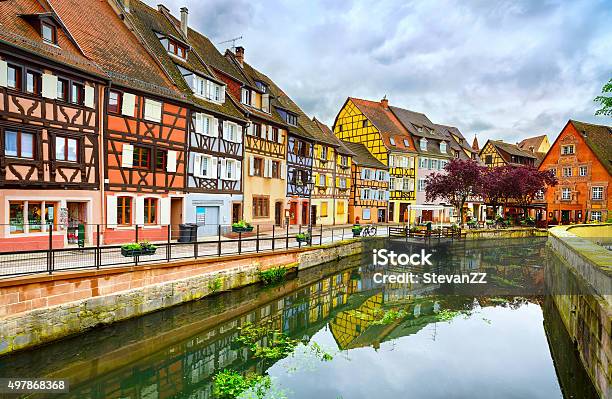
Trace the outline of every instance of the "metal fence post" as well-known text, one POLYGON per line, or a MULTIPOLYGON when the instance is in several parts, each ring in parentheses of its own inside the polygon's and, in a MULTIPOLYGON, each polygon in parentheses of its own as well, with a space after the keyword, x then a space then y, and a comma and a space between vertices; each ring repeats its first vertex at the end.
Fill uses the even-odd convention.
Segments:
POLYGON ((320 244, 318 245, 322 245, 323 235, 323 225, 321 222, 320 235, 320 244))
POLYGON ((275 224, 273 224, 272 235, 272 241, 271 248, 273 252, 275 248, 275 224))
MULTIPOLYGON (((302 224, 298 225, 298 234, 301 234, 301 225, 302 224)), ((301 248, 301 246, 302 242, 300 241, 298 241, 298 247, 301 248)), ((287 239, 288 241, 288 237, 287 235, 287 239)))
POLYGON ((100 224, 96 224, 96 241, 95 260, 96 268, 99 269, 100 267, 101 260, 100 239, 100 224))
POLYGON ((135 230, 135 242, 138 243, 139 239, 139 227, 136 223, 135 230))
POLYGON ((345 230, 343 226, 342 228, 342 235, 341 239, 343 242, 344 238, 344 230, 345 230))
POLYGON ((259 244, 260 246, 259 237, 259 225, 257 225, 256 234, 256 252, 259 252, 259 244))
POLYGON ((238 254, 241 254, 242 250, 242 232, 239 232, 238 243, 238 254))
POLYGON ((289 237, 289 223, 287 223, 286 236, 286 249, 288 249, 289 237))
POLYGON ((171 225, 168 225, 167 242, 167 248, 166 252, 167 252, 166 257, 168 262, 170 262, 171 258, 171 225))
POLYGON ((52 233, 53 229, 49 227, 49 249, 47 259, 48 266, 48 270, 49 274, 52 274, 53 268, 53 245, 52 240, 53 238, 52 233))
POLYGON ((218 248, 217 253, 218 251, 218 256, 221 256, 222 243, 221 240, 221 226, 219 223, 218 228, 218 248))

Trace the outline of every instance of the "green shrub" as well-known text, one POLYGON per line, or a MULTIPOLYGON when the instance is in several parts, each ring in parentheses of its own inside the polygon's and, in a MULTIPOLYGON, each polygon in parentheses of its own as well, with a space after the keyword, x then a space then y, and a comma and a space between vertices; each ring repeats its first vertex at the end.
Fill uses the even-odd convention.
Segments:
POLYGON ((269 376, 265 376, 254 374, 248 374, 244 376, 234 371, 228 370, 224 370, 217 373, 213 379, 213 397, 221 399, 233 399, 238 397, 244 392, 252 389, 258 398, 263 398, 271 386, 271 380, 269 376))
POLYGON ((287 269, 281 266, 277 267, 258 272, 259 277, 264 284, 267 285, 277 283, 283 280, 287 272, 287 269))
POLYGON ((299 241, 308 241, 309 237, 308 233, 299 233, 294 237, 299 241))
POLYGON ((239 220, 239 221, 232 224, 232 227, 237 228, 245 228, 252 227, 252 225, 244 220, 239 220))

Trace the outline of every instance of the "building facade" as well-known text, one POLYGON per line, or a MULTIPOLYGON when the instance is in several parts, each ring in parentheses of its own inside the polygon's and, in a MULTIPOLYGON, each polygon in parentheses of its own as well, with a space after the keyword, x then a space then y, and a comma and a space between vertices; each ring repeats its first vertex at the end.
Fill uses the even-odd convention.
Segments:
POLYGON ((0 142, 0 250, 58 248, 78 243, 79 238, 90 245, 95 242, 95 225, 101 222, 100 157, 99 145, 102 121, 101 93, 108 80, 103 71, 84 57, 71 33, 61 21, 57 13, 45 4, 34 1, 0 2, 0 142), (79 225, 83 227, 79 235, 79 225))
POLYGON ((391 222, 401 223, 411 223, 410 217, 409 206, 416 204, 416 196, 415 187, 417 153, 411 135, 392 112, 386 99, 376 102, 349 97, 337 115, 333 130, 335 135, 343 141, 363 144, 374 157, 389 168, 390 180, 389 190, 390 190, 388 215, 387 220, 391 222))
POLYGON ((557 186, 548 188, 545 195, 548 211, 548 222, 566 224, 593 221, 609 221, 612 217, 612 193, 610 189, 612 182, 612 127, 569 120, 542 161, 539 170, 550 170, 555 174, 558 180, 557 186))
POLYGON ((486 167, 494 167, 512 165, 535 166, 536 164, 537 158, 534 153, 520 149, 518 145, 504 142, 500 140, 488 140, 479 152, 479 157, 486 167))
POLYGON ((351 177, 350 192, 348 208, 348 223, 383 223, 387 221, 388 205, 390 195, 389 188, 389 174, 388 167, 373 156, 363 144, 359 143, 342 142, 353 154, 351 165, 351 177))

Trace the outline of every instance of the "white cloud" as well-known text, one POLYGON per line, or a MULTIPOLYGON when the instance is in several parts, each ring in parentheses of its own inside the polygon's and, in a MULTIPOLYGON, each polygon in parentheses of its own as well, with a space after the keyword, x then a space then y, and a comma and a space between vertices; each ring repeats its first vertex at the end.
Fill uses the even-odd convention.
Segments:
POLYGON ((337 2, 330 0, 249 2, 245 0, 210 0, 203 2, 192 0, 172 1, 166 3, 176 15, 181 6, 188 5, 190 12, 190 24, 216 43, 239 36, 245 37, 239 44, 246 47, 246 60, 274 79, 310 116, 316 116, 330 124, 348 95, 376 100, 387 94, 391 104, 426 113, 434 122, 458 126, 470 141, 476 132, 482 145, 487 138, 504 139, 512 143, 528 136, 547 133, 553 140, 569 118, 610 124, 610 120, 593 117, 597 105, 592 101, 612 74, 610 59, 612 46, 612 8, 604 1, 563 2, 559 1, 466 1, 407 2, 403 0, 337 2))

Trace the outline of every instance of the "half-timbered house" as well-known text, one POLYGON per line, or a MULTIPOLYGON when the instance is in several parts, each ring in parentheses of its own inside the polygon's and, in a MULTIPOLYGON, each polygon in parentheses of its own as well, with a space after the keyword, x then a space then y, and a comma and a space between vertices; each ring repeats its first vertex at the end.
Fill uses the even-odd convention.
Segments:
POLYGON ((104 138, 103 142, 105 166, 101 173, 104 179, 105 200, 104 204, 105 224, 104 239, 106 243, 128 242, 135 240, 166 240, 170 233, 168 225, 172 225, 174 232, 183 219, 187 132, 187 122, 189 115, 188 99, 175 88, 165 71, 122 20, 125 16, 125 10, 113 1, 88 2, 87 7, 75 7, 75 2, 68 0, 53 0, 53 5, 62 20, 73 34, 87 57, 103 68, 111 78, 111 86, 104 91, 104 138))
POLYGON ((316 217, 316 223, 327 225, 344 224, 348 223, 348 206, 351 184, 351 167, 352 153, 333 133, 329 127, 314 117, 313 121, 321 131, 317 138, 313 162, 313 178, 315 183, 312 195, 312 215, 316 217))
POLYGON ((374 157, 389 168, 390 176, 390 192, 388 220, 394 222, 410 222, 409 206, 416 204, 415 179, 416 175, 415 170, 417 155, 412 136, 396 117, 390 109, 387 98, 377 102, 348 97, 337 116, 334 125, 334 134, 342 140, 357 143, 362 143, 374 157))
POLYGON ((31 249, 48 248, 50 244, 55 248, 77 243, 79 238, 93 244, 95 224, 100 223, 101 206, 99 144, 101 120, 100 94, 107 80, 103 71, 84 57, 72 34, 55 12, 45 1, 20 0, 0 3, 0 249, 31 249), (84 226, 79 237, 79 225, 84 226))
POLYGON ((242 181, 244 133, 246 122, 235 101, 227 94, 227 85, 206 62, 206 52, 202 45, 207 39, 188 26, 188 9, 182 7, 180 20, 175 18, 165 6, 159 4, 156 9, 135 0, 123 8, 124 19, 138 34, 144 45, 163 68, 173 83, 190 101, 188 112, 188 137, 187 144, 188 154, 185 187, 186 194, 184 208, 186 222, 199 224, 198 235, 216 234, 220 225, 228 225, 243 218, 243 186, 242 181))
POLYGON ((537 158, 534 152, 522 150, 518 145, 504 142, 500 140, 488 140, 480 151, 479 156, 481 161, 488 167, 495 167, 509 165, 516 165, 535 166, 537 158))
POLYGON ((386 222, 389 197, 389 176, 388 167, 370 153, 364 144, 344 141, 342 142, 353 154, 350 171, 351 171, 351 179, 348 208, 348 223, 381 223, 386 222))

